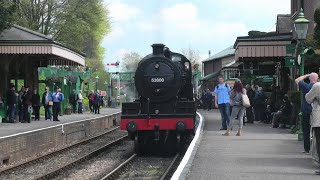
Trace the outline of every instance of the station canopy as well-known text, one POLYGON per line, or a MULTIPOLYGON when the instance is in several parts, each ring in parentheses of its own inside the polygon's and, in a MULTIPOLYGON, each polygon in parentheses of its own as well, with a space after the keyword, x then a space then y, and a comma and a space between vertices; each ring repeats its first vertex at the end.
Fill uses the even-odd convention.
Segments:
POLYGON ((50 65, 54 65, 85 66, 85 54, 76 51, 69 48, 64 45, 53 40, 53 38, 28 29, 17 25, 13 25, 12 27, 8 29, 3 31, 0 35, 0 54, 13 55, 42 55, 46 57, 44 60, 46 61, 45 64, 50 65))

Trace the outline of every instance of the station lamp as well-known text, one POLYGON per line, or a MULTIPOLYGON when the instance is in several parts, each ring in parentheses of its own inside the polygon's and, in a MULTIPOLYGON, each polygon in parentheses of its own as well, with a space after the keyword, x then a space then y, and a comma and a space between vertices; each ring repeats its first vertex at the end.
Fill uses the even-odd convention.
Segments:
POLYGON ((308 28, 310 22, 309 20, 305 18, 302 7, 301 9, 298 17, 294 22, 294 27, 297 34, 297 38, 300 40, 305 40, 307 36, 308 28))

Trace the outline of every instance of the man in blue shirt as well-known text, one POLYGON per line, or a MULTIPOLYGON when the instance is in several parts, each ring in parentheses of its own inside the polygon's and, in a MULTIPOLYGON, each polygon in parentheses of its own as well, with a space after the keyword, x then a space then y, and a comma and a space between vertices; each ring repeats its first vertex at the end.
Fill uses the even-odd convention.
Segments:
POLYGON ((310 73, 312 74, 307 74, 303 76, 298 77, 295 81, 299 87, 299 89, 303 94, 303 100, 301 104, 302 119, 302 123, 304 142, 304 149, 303 153, 309 153, 310 149, 310 127, 311 129, 310 122, 310 115, 312 111, 312 106, 306 102, 305 96, 311 89, 314 83, 315 84, 317 82, 318 78, 318 74, 316 73, 310 73), (307 83, 303 81, 306 79, 309 78, 310 82, 311 83, 307 83))
POLYGON ((58 116, 61 110, 61 103, 64 99, 64 96, 62 92, 61 94, 61 89, 59 88, 57 88, 57 91, 52 94, 53 106, 53 121, 59 121, 58 118, 58 116))
POLYGON ((214 91, 215 95, 215 107, 218 108, 219 108, 221 114, 222 120, 222 126, 220 130, 227 130, 227 124, 231 123, 230 122, 230 90, 231 92, 230 86, 226 83, 224 82, 224 78, 221 76, 218 77, 219 84, 216 86, 214 91))

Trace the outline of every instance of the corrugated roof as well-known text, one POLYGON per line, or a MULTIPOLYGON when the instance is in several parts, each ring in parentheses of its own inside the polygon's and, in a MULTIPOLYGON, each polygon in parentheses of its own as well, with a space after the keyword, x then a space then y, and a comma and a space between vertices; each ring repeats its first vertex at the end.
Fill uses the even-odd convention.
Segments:
POLYGON ((213 55, 214 56, 211 56, 208 58, 202 61, 203 62, 211 61, 225 57, 230 56, 235 54, 235 48, 234 50, 233 46, 231 46, 223 50, 218 53, 213 55))
POLYGON ((277 33, 288 33, 292 32, 293 24, 292 26, 293 20, 292 22, 291 15, 289 14, 279 14, 277 17, 277 33))

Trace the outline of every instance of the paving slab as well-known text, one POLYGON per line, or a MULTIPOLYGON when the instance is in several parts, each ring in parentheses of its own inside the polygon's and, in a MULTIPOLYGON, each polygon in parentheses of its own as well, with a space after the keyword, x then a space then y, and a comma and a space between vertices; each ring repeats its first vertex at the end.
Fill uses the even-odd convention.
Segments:
POLYGON ((107 115, 119 112, 122 110, 118 108, 103 108, 100 110, 100 114, 94 114, 89 112, 85 112, 82 114, 75 114, 59 116, 59 121, 45 121, 43 117, 39 119, 43 119, 39 121, 31 121, 31 123, 0 123, 0 138, 2 137, 25 132, 34 130, 48 127, 66 123, 78 121, 107 115))
POLYGON ((246 124, 243 129, 243 136, 235 136, 238 123, 234 125, 234 131, 230 137, 222 136, 223 131, 219 130, 221 126, 220 113, 216 110, 211 111, 199 111, 204 116, 205 122, 203 135, 199 146, 187 177, 190 180, 279 180, 314 180, 319 180, 320 176, 314 174, 318 167, 312 161, 310 155, 306 155, 301 153, 303 149, 303 143, 297 140, 297 136, 289 133, 288 129, 276 129, 272 128, 268 125, 259 123, 251 124, 246 124))

